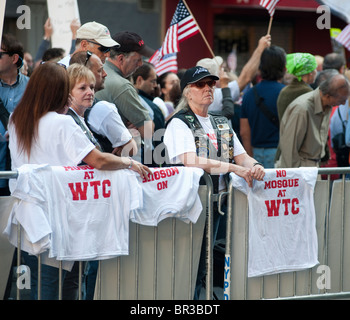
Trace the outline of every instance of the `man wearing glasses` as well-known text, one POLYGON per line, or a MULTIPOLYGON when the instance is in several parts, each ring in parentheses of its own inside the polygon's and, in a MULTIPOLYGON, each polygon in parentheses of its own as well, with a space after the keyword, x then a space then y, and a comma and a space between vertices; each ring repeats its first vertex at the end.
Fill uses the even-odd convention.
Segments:
MULTIPOLYGON (((24 53, 23 46, 12 34, 4 34, 2 37, 0 53, 0 121, 0 171, 10 170, 9 154, 8 149, 8 139, 6 123, 10 113, 14 111, 24 92, 29 78, 18 71, 22 66, 24 53)), ((8 184, 8 180, 0 179, 0 196, 9 195, 8 184)))
MULTIPOLYGON (((112 47, 120 47, 119 43, 112 39, 109 32, 108 28, 101 24, 94 21, 83 24, 77 31, 76 48, 73 54, 77 52, 84 51, 89 51, 97 55, 101 59, 102 63, 105 63, 106 58, 109 57, 109 53, 112 47)), ((67 66, 68 68, 71 55, 68 55, 58 62, 67 66)))

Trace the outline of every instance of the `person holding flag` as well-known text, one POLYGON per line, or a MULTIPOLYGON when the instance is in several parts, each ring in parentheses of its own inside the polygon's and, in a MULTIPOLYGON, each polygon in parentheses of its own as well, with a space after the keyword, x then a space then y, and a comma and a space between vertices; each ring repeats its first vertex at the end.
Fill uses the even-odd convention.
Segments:
POLYGON ((267 9, 270 16, 270 20, 268 28, 268 30, 267 34, 270 34, 273 18, 275 11, 276 6, 279 1, 280 0, 260 0, 260 6, 261 6, 267 9))
MULTIPOLYGON (((202 32, 184 0, 180 0, 177 6, 169 28, 166 34, 165 39, 161 48, 157 50, 149 60, 155 67, 158 76, 166 72, 177 72, 176 53, 180 51, 179 44, 183 41, 199 33, 200 33, 212 55, 214 60, 215 56, 202 32)), ((230 89, 233 102, 239 99, 240 94, 256 74, 258 70, 261 55, 264 50, 271 45, 271 36, 268 34, 259 39, 259 42, 251 57, 243 68, 237 80, 238 81, 231 81, 228 86, 230 89)), ((222 101, 223 99, 222 92, 220 89, 215 91, 214 100, 209 109, 212 112, 222 112, 222 101)), ((279 2, 275 0, 274 2, 279 2)))
POLYGON ((184 1, 180 0, 177 6, 171 22, 166 34, 165 39, 163 43, 161 48, 157 50, 154 54, 149 60, 155 67, 158 76, 166 72, 177 72, 177 54, 180 50, 178 45, 183 41, 199 33, 200 30, 196 22, 184 1))
MULTIPOLYGON (((271 35, 265 35, 259 39, 258 45, 250 58, 244 66, 242 70, 237 79, 229 82, 228 85, 232 98, 234 102, 238 100, 240 96, 240 94, 253 79, 256 75, 258 71, 261 56, 265 49, 271 46, 271 35)), ((209 107, 209 112, 222 112, 223 104, 223 96, 221 88, 217 88, 214 92, 214 99, 212 103, 209 107)), ((216 58, 211 59, 217 63, 218 59, 216 58)), ((197 65, 199 65, 203 60, 198 61, 197 65)), ((222 65, 218 66, 218 70, 222 68, 222 65)), ((216 74, 217 76, 220 74, 216 74)))
POLYGON ((350 24, 348 25, 347 25, 335 39, 336 41, 342 45, 348 50, 350 51, 350 24))

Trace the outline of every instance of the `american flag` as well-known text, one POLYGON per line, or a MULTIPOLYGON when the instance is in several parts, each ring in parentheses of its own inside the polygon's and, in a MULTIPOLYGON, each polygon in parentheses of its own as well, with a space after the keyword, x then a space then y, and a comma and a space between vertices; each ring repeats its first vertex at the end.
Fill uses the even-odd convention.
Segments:
POLYGON ((261 6, 267 9, 271 17, 273 17, 275 10, 275 8, 279 0, 260 0, 260 6, 261 6))
POLYGON ((346 26, 342 31, 335 39, 335 40, 341 44, 350 51, 350 24, 346 26))
POLYGON ((159 76, 166 72, 173 72, 177 73, 178 69, 177 60, 177 53, 171 53, 164 56, 160 56, 160 50, 159 48, 149 60, 149 62, 153 64, 155 66, 157 75, 159 76))
POLYGON ((194 19, 186 7, 182 0, 180 0, 177 6, 170 25, 168 29, 160 52, 162 56, 175 52, 179 52, 179 43, 198 33, 199 29, 194 19))

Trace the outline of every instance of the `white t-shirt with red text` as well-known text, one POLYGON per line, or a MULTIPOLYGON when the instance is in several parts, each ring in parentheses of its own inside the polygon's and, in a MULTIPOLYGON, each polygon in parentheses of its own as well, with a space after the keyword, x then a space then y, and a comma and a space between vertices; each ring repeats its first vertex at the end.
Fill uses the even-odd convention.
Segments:
POLYGON ((201 168, 192 168, 180 166, 174 167, 156 168, 150 168, 153 173, 148 175, 142 182, 143 202, 142 206, 132 211, 131 216, 131 221, 145 225, 156 226, 160 221, 170 217, 179 219, 187 223, 191 222, 196 223, 202 211, 202 205, 198 193, 199 183, 200 179, 204 172, 201 168))
POLYGON ((316 219, 313 194, 318 172, 317 168, 309 167, 308 168, 266 169, 266 173, 263 181, 254 181, 251 189, 244 179, 232 173, 230 175, 233 186, 247 195, 249 211, 249 244, 248 277, 258 276, 300 270, 310 268, 318 264, 318 243, 316 229, 316 219))
MULTIPOLYGON (((34 246, 37 251, 49 250, 49 258, 68 261, 91 260, 101 260, 129 254, 129 224, 130 212, 142 204, 142 191, 137 173, 126 169, 122 170, 108 171, 97 170, 89 166, 39 166, 25 165, 19 168, 19 176, 12 190, 12 196, 16 197, 23 204, 14 208, 8 228, 15 228, 16 221, 20 222, 28 238, 22 245, 22 249, 30 249, 31 245, 25 242, 35 241, 34 246), (42 243, 45 247, 39 248, 42 243)), ((15 234, 15 230, 7 229, 7 235, 15 234)))

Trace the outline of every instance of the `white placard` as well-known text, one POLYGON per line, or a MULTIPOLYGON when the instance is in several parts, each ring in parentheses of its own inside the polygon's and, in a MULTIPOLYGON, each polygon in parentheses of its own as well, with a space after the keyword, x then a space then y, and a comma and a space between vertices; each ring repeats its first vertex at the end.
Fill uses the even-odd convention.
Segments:
POLYGON ((5 13, 6 4, 6 0, 1 0, 0 3, 0 22, 1 20, 0 27, 0 45, 1 47, 1 42, 3 30, 4 21, 5 13))
POLYGON ((51 43, 52 47, 57 48, 63 48, 66 52, 68 55, 71 47, 72 33, 70 27, 71 22, 76 18, 80 20, 78 5, 77 0, 47 0, 48 12, 51 23, 53 27, 53 33, 51 39, 51 43))

